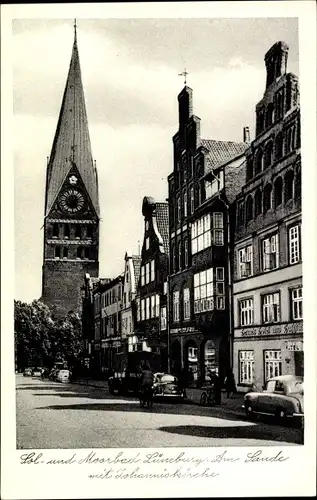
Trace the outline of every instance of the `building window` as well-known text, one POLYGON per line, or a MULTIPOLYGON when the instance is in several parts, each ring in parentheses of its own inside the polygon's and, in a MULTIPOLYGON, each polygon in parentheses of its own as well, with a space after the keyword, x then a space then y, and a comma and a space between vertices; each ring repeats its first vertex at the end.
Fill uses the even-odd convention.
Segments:
POLYGON ((283 183, 283 181, 281 177, 278 177, 275 182, 274 185, 274 194, 275 208, 276 208, 282 204, 283 183))
POLYGON ((285 175, 285 179, 284 196, 285 203, 294 197, 294 174, 293 170, 289 170, 285 175))
POLYGON ((55 254, 55 258, 60 258, 61 254, 61 247, 57 246, 56 246, 54 250, 55 250, 54 252, 55 254))
POLYGON ((213 220, 212 218, 213 226, 213 244, 218 246, 222 246, 224 243, 224 230, 223 213, 219 212, 220 213, 213 213, 213 220))
POLYGON ((63 247, 63 258, 66 259, 68 258, 68 249, 67 247, 63 247))
POLYGON ((255 175, 259 174, 263 169, 263 152, 261 148, 260 148, 257 153, 256 155, 255 164, 255 175))
POLYGON ((282 132, 281 132, 277 134, 275 141, 275 159, 278 160, 283 157, 283 136, 282 132))
POLYGON ((276 118, 278 119, 282 118, 283 114, 283 110, 284 98, 283 92, 279 92, 276 97, 276 118))
POLYGON ((155 295, 152 295, 151 298, 151 317, 154 318, 156 314, 155 299, 155 295))
POLYGON ((252 325, 254 321, 254 305, 253 298, 248 298, 250 299, 246 299, 239 301, 239 310, 240 326, 245 326, 252 325))
POLYGON ((273 144, 271 141, 266 145, 265 152, 265 168, 268 168, 272 163, 272 156, 273 148, 273 144))
POLYGON ((181 221, 181 200, 180 196, 178 196, 176 202, 176 224, 179 224, 181 221))
POLYGON ((155 262, 153 259, 150 263, 150 282, 155 281, 155 262))
POLYGON ((246 223, 250 222, 253 218, 253 197, 250 195, 249 195, 246 201, 246 223))
POLYGON ((145 284, 148 284, 150 281, 150 263, 148 263, 150 262, 146 263, 145 268, 145 284))
POLYGON ((146 297, 145 302, 146 306, 145 315, 145 319, 149 319, 150 317, 150 297, 146 297))
POLYGON ((248 158, 247 160, 246 173, 246 180, 248 181, 252 179, 253 177, 253 162, 252 158, 248 158))
POLYGON ((291 304, 292 320, 302 320, 303 318, 302 294, 302 287, 300 287, 291 290, 291 304))
POLYGON ((171 250, 170 267, 170 272, 173 273, 175 272, 175 245, 173 242, 171 246, 171 250))
POLYGON ((64 224, 64 238, 70 238, 70 228, 69 224, 64 224))
POLYGON ((184 263, 185 267, 187 267, 189 263, 188 256, 188 239, 186 239, 188 238, 184 239, 184 263))
POLYGON ((90 249, 89 247, 85 247, 84 250, 84 255, 85 259, 89 259, 90 257, 90 249))
POLYGON ((180 240, 178 243, 178 270, 181 270, 182 268, 182 243, 180 240))
POLYGON ((87 227, 87 231, 86 232, 87 238, 91 239, 93 236, 93 227, 92 225, 88 225, 87 227))
POLYGON ((81 259, 82 257, 82 247, 78 247, 77 250, 77 259, 81 259))
POLYGON ((145 267, 143 266, 141 266, 141 286, 144 286, 145 282, 145 267))
POLYGON ((155 310, 155 317, 159 317, 160 309, 160 297, 157 293, 155 296, 156 307, 155 310))
POLYGON ((143 298, 141 301, 141 320, 143 321, 145 318, 145 301, 143 298))
POLYGON ((254 380, 254 352, 253 350, 250 350, 246 351, 239 351, 239 383, 242 384, 252 384, 254 380))
POLYGON ((295 264, 299 262, 300 260, 300 245, 299 230, 299 226, 298 225, 291 227, 289 230, 289 263, 291 264, 295 264))
POLYGON ((189 288, 184 288, 183 293, 183 310, 184 320, 189 320, 190 318, 190 293, 189 288))
POLYGON ((263 209, 264 213, 265 213, 272 208, 272 186, 271 184, 267 184, 264 188, 263 203, 263 209))
POLYGON ((237 225, 239 226, 243 225, 244 221, 244 205, 243 201, 239 201, 237 205, 237 225))
POLYGON ((187 193, 188 192, 184 191, 183 198, 183 210, 184 218, 188 217, 187 216, 187 193))
POLYGON ((205 181, 205 191, 206 199, 210 198, 211 197, 222 189, 223 189, 224 185, 224 173, 222 169, 221 171, 217 173, 211 182, 207 181, 205 181))
POLYGON ((272 270, 278 268, 279 260, 278 236, 279 234, 275 234, 267 238, 262 241, 262 265, 263 271, 267 271, 272 270))
POLYGON ((194 312, 197 313, 213 310, 216 306, 217 309, 224 309, 225 307, 224 273, 224 268, 216 268, 216 280, 213 279, 213 268, 211 268, 194 275, 194 312), (215 302, 215 296, 216 298, 216 305, 215 302))
POLYGON ((164 306, 161 310, 161 316, 160 320, 161 324, 161 330, 166 330, 167 328, 167 308, 165 307, 164 306))
POLYGON ((254 214, 255 218, 262 213, 262 194, 261 189, 257 189, 254 200, 254 214))
POLYGON ((253 254, 252 249, 252 245, 248 245, 238 251, 239 271, 239 275, 240 279, 246 278, 252 275, 252 260, 253 254))
POLYGON ((190 214, 193 214, 194 210, 194 189, 192 186, 190 189, 190 214))
POLYGON ((59 236, 59 225, 57 224, 53 224, 53 238, 58 238, 59 236))
POLYGON ((81 227, 78 223, 75 227, 75 237, 76 239, 80 239, 81 237, 81 227))
POLYGON ((191 236, 192 254, 202 251, 202 250, 211 246, 211 217, 209 213, 193 223, 191 227, 191 236))
POLYGON ((274 120, 274 107, 272 103, 269 103, 267 107, 266 116, 266 127, 270 127, 273 124, 274 120))
POLYGON ((265 381, 273 377, 280 376, 282 373, 282 355, 281 350, 265 350, 264 352, 265 370, 265 381))
POLYGON ((146 237, 145 242, 145 249, 148 250, 149 250, 149 237, 146 237))
POLYGON ((173 294, 173 320, 174 322, 178 322, 179 320, 179 291, 174 291, 173 294))
POLYGON ((267 294, 262 296, 262 309, 263 323, 275 323, 280 321, 280 296, 278 292, 276 293, 267 294))

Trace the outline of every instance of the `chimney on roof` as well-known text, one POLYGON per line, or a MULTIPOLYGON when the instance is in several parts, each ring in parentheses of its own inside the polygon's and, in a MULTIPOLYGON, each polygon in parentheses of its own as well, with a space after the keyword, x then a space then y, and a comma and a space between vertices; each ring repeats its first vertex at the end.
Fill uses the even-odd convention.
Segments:
POLYGON ((249 127, 247 126, 243 128, 243 142, 250 142, 250 134, 249 127))

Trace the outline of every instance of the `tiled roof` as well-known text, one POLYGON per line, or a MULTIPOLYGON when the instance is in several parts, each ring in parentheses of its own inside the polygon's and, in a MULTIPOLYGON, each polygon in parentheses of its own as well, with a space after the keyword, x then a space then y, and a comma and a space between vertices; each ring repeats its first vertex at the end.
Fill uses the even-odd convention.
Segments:
POLYGON ((134 269, 135 287, 135 290, 137 290, 140 276, 141 261, 141 257, 139 256, 132 256, 132 260, 134 269))
POLYGON ((169 219, 168 202, 157 202, 155 205, 156 218, 158 229, 163 241, 164 250, 167 255, 169 255, 169 219))
POLYGON ((215 169, 225 163, 244 153, 248 146, 248 144, 243 142, 222 141, 205 139, 201 139, 200 146, 202 146, 208 150, 206 157, 206 164, 205 162, 206 171, 215 169))
POLYGON ((77 43, 76 38, 73 45, 71 61, 57 126, 51 153, 47 170, 47 193, 45 214, 48 214, 71 167, 73 162, 76 166, 79 172, 97 215, 99 215, 98 188, 97 183, 97 172, 93 162, 85 103, 77 43))

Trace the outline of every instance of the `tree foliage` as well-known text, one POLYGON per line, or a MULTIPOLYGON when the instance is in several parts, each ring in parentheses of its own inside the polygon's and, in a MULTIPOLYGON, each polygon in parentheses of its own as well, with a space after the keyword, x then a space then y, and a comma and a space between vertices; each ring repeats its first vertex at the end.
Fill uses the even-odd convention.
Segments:
POLYGON ((82 332, 80 316, 72 312, 68 313, 65 317, 59 318, 54 315, 48 306, 35 299, 31 304, 24 303, 20 301, 15 301, 14 306, 15 351, 16 361, 16 365, 18 369, 22 369, 28 366, 35 366, 37 365, 50 367, 57 361, 65 361, 71 366, 76 362, 83 348, 82 332))

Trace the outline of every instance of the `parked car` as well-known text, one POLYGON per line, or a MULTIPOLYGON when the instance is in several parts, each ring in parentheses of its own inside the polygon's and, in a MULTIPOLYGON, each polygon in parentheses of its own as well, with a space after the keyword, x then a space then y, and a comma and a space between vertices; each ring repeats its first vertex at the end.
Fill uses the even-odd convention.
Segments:
POLYGON ((41 377, 42 371, 42 369, 40 368, 35 367, 32 371, 32 376, 35 377, 41 377))
POLYGON ((184 390, 180 386, 178 379, 173 375, 165 373, 154 373, 153 392, 153 399, 167 398, 178 401, 182 401, 184 398, 184 390))
POLYGON ((281 421, 285 421, 289 418, 294 418, 299 419, 303 424, 304 414, 303 398, 304 392, 303 378, 298 376, 290 375, 283 375, 268 379, 262 391, 256 392, 250 392, 245 395, 243 407, 248 417, 251 418, 257 414, 270 415, 274 415, 281 421))
POLYGON ((59 382, 63 383, 67 383, 70 381, 71 375, 69 370, 63 369, 58 371, 56 375, 56 381, 59 382))
POLYGON ((23 373, 23 376, 32 376, 32 368, 26 368, 23 373))
POLYGON ((51 380, 54 381, 56 380, 57 374, 59 370, 57 368, 53 368, 50 372, 48 377, 50 381, 51 380))

